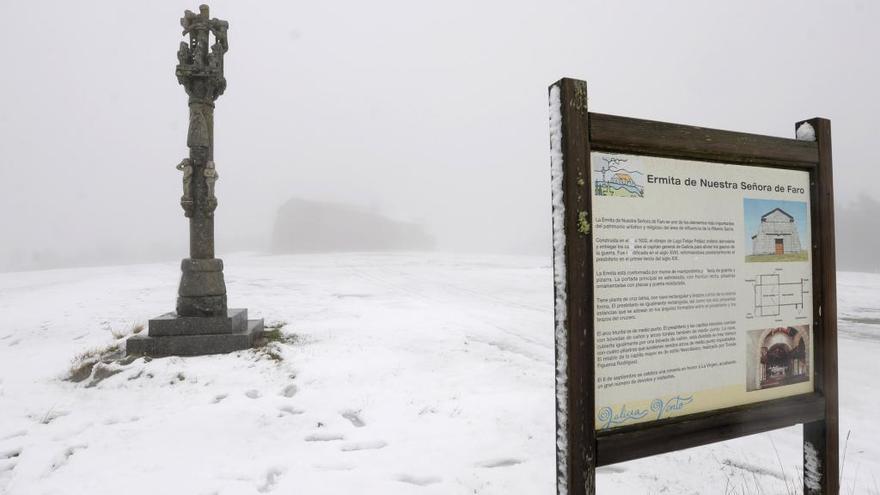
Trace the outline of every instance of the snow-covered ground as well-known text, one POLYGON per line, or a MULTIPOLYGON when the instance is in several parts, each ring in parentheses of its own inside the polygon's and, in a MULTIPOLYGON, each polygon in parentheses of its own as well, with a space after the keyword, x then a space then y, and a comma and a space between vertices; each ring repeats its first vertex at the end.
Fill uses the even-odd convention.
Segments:
MULTIPOLYGON (((114 335, 173 308, 178 276, 178 263, 0 274, 0 494, 343 494, 553 494, 555 489, 553 293, 550 258, 414 254, 238 255, 225 257, 230 304, 282 327, 290 341, 279 345, 281 361, 254 350, 221 356, 143 360, 115 366, 122 371, 99 382, 64 380, 73 358, 82 351, 115 343, 114 335)), ((801 474, 801 431, 798 427, 599 469, 600 494, 789 493, 801 474)), ((841 273, 839 277, 841 436, 848 439, 842 493, 880 494, 880 386, 880 275, 841 273)))

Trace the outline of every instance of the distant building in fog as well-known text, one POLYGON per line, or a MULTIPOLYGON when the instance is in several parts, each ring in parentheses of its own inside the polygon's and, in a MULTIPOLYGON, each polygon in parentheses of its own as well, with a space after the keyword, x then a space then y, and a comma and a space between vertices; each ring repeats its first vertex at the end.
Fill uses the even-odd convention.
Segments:
POLYGON ((434 240, 418 224, 396 221, 374 212, 364 211, 353 206, 293 198, 279 208, 273 231, 272 248, 274 252, 367 251, 392 250, 425 250, 434 248, 434 240))

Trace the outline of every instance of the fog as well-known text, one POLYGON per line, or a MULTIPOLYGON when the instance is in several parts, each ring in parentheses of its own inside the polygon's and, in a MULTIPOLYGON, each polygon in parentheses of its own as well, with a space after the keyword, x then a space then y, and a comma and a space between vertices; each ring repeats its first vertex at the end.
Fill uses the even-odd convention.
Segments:
MULTIPOLYGON (((794 121, 819 116, 832 120, 836 195, 840 210, 877 206, 880 173, 876 121, 880 114, 879 3, 875 2, 484 2, 213 2, 211 16, 229 20, 228 88, 216 103, 215 156, 218 172, 217 256, 236 250, 269 250, 278 208, 293 198, 347 205, 422 228, 441 251, 549 254, 550 228, 547 86, 564 75, 588 80, 591 111, 789 137, 794 137, 794 121)), ((199 7, 196 2, 63 1, 0 2, 0 233, 0 271, 62 266, 178 259, 187 255, 187 222, 178 203, 181 181, 175 166, 186 154, 187 98, 174 75, 182 11, 199 7)), ((862 227, 864 238, 846 249, 876 251, 878 234, 862 227)))

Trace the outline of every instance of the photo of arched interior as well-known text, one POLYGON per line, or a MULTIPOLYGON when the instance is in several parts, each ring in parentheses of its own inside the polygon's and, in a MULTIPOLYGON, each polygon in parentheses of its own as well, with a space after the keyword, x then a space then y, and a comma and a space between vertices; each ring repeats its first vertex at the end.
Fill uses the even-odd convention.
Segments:
POLYGON ((778 327, 753 331, 749 332, 750 344, 748 391, 758 390, 808 381, 810 369, 808 326, 796 326, 778 327))

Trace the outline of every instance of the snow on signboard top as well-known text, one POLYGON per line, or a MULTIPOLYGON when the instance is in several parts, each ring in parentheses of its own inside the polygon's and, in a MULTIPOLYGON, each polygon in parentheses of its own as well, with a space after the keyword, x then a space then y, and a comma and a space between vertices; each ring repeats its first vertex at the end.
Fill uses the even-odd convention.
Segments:
MULTIPOLYGON (((220 356, 143 360, 109 366, 112 377, 75 383, 64 379, 75 354, 117 342, 113 335, 168 310, 173 304, 178 274, 177 263, 0 274, 0 419, 0 494, 117 494, 123 485, 126 494, 380 493, 385 494, 552 494, 555 490, 553 283, 549 257, 462 256, 412 253, 287 256, 235 255, 226 258, 230 302, 281 328, 284 339, 271 347, 220 356)), ((801 472, 800 428, 793 428, 599 469, 598 482, 602 494, 722 492, 727 484, 760 483, 765 493, 783 490, 801 472)), ((841 435, 852 429, 843 480, 869 493, 880 469, 880 427, 875 425, 876 386, 868 369, 876 369, 878 276, 841 273, 841 435)))

